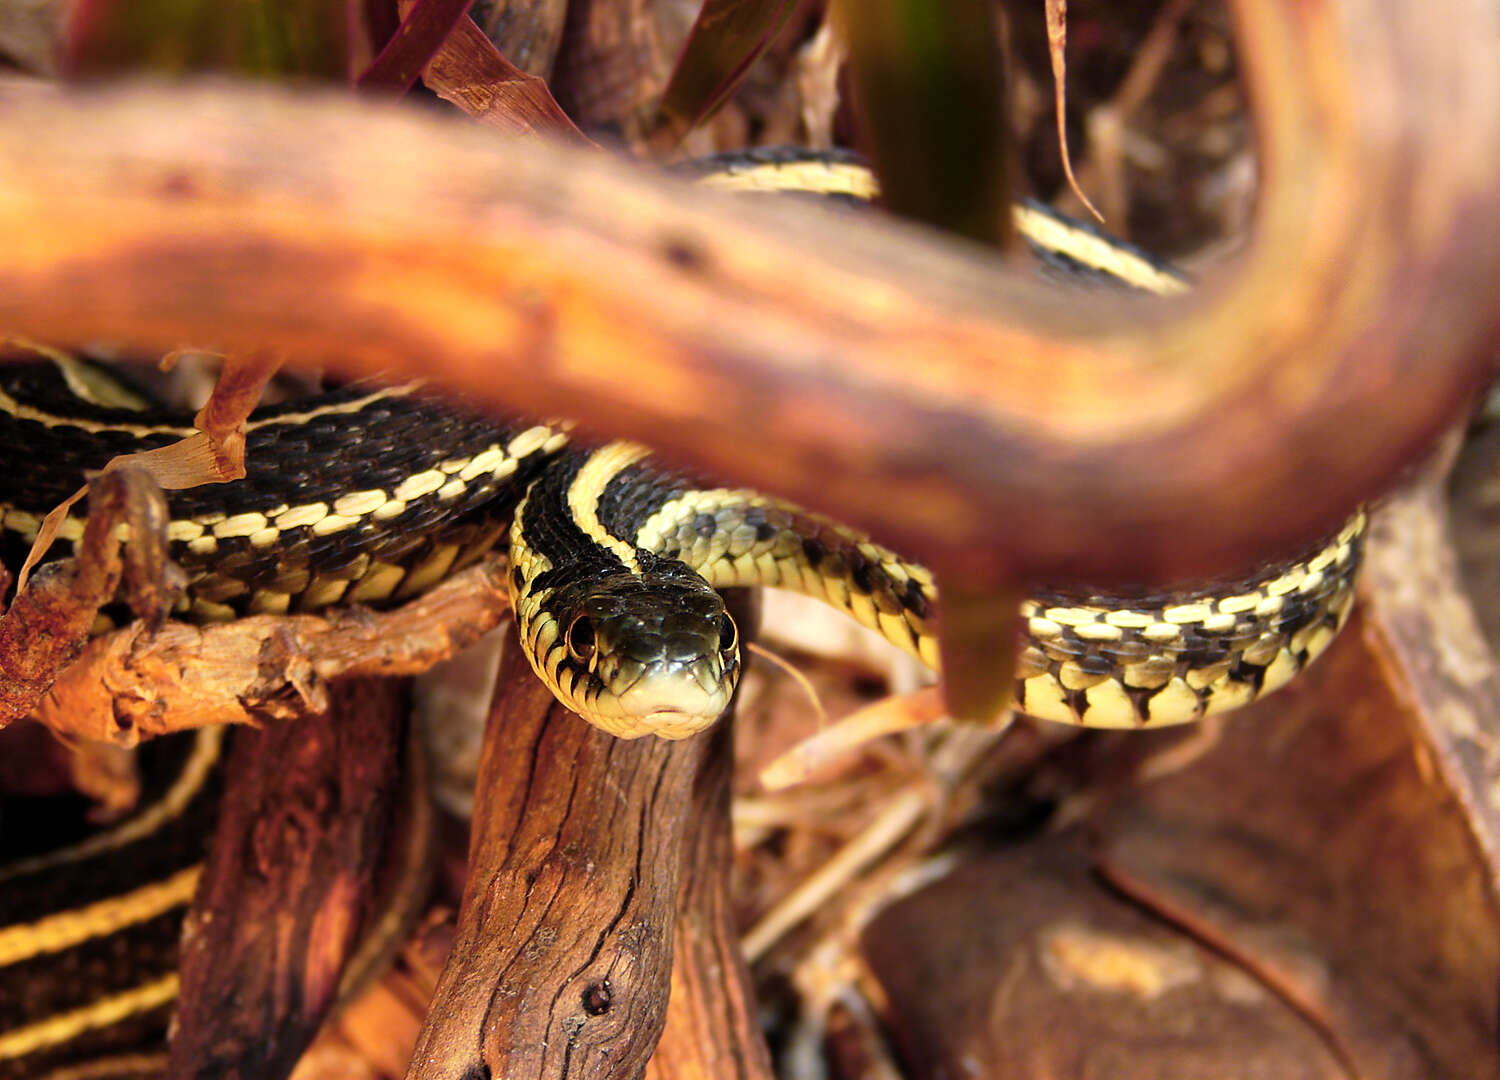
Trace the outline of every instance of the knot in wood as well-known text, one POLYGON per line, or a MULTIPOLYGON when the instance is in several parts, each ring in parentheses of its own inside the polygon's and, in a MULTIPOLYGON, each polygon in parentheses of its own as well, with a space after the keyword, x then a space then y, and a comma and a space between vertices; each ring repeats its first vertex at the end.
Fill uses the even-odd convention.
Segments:
POLYGON ((589 985, 582 993, 582 1005, 585 1012, 590 1016, 601 1016, 609 1012, 612 1006, 612 992, 608 979, 601 982, 589 985))

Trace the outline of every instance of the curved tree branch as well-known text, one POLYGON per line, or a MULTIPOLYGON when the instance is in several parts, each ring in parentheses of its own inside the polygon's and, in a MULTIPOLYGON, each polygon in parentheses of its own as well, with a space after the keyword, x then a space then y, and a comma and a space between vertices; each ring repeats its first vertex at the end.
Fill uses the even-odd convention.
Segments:
POLYGON ((1173 305, 1058 297, 979 251, 898 225, 835 218, 803 206, 746 206, 601 157, 349 100, 247 88, 135 89, 86 98, 14 100, 0 115, 0 327, 56 341, 123 340, 142 346, 275 346, 352 371, 423 370, 498 407, 576 416, 594 431, 645 439, 673 458, 787 495, 859 524, 953 574, 1153 581, 1241 566, 1324 528, 1394 477, 1465 404, 1500 339, 1500 308, 1490 298, 1500 252, 1489 236, 1500 215, 1499 12, 1485 0, 1380 5, 1352 0, 1243 0, 1237 7, 1260 128, 1263 195, 1254 243, 1230 273, 1173 305))

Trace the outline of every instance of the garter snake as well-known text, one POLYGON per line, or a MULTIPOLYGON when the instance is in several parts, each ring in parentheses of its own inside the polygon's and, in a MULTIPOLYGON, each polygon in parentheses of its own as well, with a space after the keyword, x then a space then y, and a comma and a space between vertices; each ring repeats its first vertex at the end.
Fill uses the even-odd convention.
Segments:
MULTIPOLYGON (((164 1034, 179 992, 178 945, 183 918, 194 898, 217 813, 225 728, 212 727, 153 741, 140 747, 142 797, 136 811, 107 828, 85 828, 80 799, 7 797, 0 805, 7 826, 0 835, 0 1076, 7 1080, 155 1080, 165 1072, 164 1034)), ((362 927, 360 943, 342 971, 340 997, 347 1001, 380 973, 422 911, 433 850, 427 767, 421 739, 411 737, 395 839, 386 852, 381 882, 362 927)))
MULTIPOLYGON (((171 550, 191 582, 176 615, 197 620, 402 601, 480 557, 509 530, 511 583, 519 630, 535 669, 561 699, 592 722, 620 735, 686 736, 718 717, 739 669, 738 636, 715 589, 748 584, 792 588, 825 600, 935 667, 937 594, 929 572, 851 528, 765 494, 719 486, 651 465, 644 448, 624 443, 573 447, 564 425, 498 421, 466 413, 408 382, 392 386, 356 385, 256 412, 247 437, 247 480, 171 493, 171 550)), ((1023 604, 1017 708, 1045 719, 1120 728, 1175 723, 1243 704, 1285 683, 1328 644, 1349 610, 1365 525, 1359 513, 1332 539, 1285 562, 1199 589, 1121 597, 1042 589, 1023 604)), ((0 1075, 43 1075, 53 1062, 128 1044, 132 1026, 161 1022, 175 993, 170 944, 194 884, 196 855, 175 840, 206 792, 218 737, 200 733, 168 792, 100 842, 0 868, 0 887, 14 902, 0 909, 0 1075), (88 991, 75 1001, 59 989, 24 1005, 16 987, 43 986, 43 968, 62 972, 48 984, 88 991), (98 954, 128 950, 118 986, 98 976, 98 954), (97 857, 141 871, 127 881, 101 874, 97 857)), ((87 387, 67 365, 0 363, 0 555, 16 566, 45 514, 111 456, 170 443, 191 431, 183 415, 87 387)), ((1159 295, 1187 287, 1180 275, 1138 251, 1038 206, 1022 205, 1016 219, 1046 273, 1072 285, 1122 287, 1159 295)), ((838 155, 745 154, 702 167, 703 181, 716 186, 869 198, 874 186, 867 171, 838 155)), ((155 1075, 160 1059, 125 1055, 106 1076, 155 1075)), ((83 523, 76 516, 63 524, 62 540, 77 540, 83 523)))
MULTIPOLYGON (((572 446, 564 426, 485 419, 429 397, 416 382, 393 386, 356 385, 255 413, 248 432, 246 480, 172 493, 171 550, 192 581, 178 615, 199 620, 316 609, 337 603, 387 604, 414 595, 487 551, 509 524, 512 597, 521 636, 537 672, 565 704, 615 735, 685 737, 717 718, 740 670, 737 635, 715 589, 753 584, 792 588, 825 600, 935 667, 935 590, 930 572, 851 528, 761 493, 721 487, 653 466, 638 445, 572 446)), ((1365 522, 1359 513, 1338 534, 1306 554, 1206 588, 1132 596, 1043 589, 1021 607, 1024 641, 1014 696, 1019 710, 1044 719, 1115 728, 1171 724, 1241 705, 1285 683, 1328 644, 1349 610, 1365 522)), ((113 455, 168 443, 191 431, 179 414, 86 401, 55 368, 0 364, 0 542, 11 560, 32 539, 40 517, 113 455)), ((1187 287, 1180 275, 1142 253, 1041 207, 1023 205, 1016 221, 1051 277, 1160 295, 1187 287)), ((841 155, 751 153, 705 165, 702 182, 724 187, 869 197, 870 173, 841 155)), ((80 518, 63 525, 64 540, 81 535, 80 518)))
POLYGON ((0 1077, 68 1076, 67 1069, 84 1060, 110 1078, 161 1074, 161 1055, 143 1049, 159 1041, 177 993, 177 943, 183 914, 192 898, 218 795, 217 771, 223 728, 214 728, 150 745, 142 753, 143 797, 139 810, 111 828, 87 832, 68 826, 68 806, 57 801, 7 801, 4 811, 29 825, 24 832, 8 826, 0 869, 0 1077), (58 831, 69 838, 49 850, 32 853, 14 847, 58 831))

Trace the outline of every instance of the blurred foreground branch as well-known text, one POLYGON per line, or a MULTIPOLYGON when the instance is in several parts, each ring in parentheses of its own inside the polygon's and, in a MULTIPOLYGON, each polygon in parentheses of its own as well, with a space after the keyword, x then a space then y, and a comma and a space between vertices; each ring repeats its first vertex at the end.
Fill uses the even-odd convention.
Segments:
POLYGON ((1474 224, 1500 218, 1500 72, 1491 59, 1500 13, 1482 0, 1445 0, 1435 9, 1340 0, 1317 8, 1285 0, 1239 4, 1241 39, 1259 122, 1263 197, 1254 244, 1227 279, 1174 306, 1060 297, 973 249, 886 223, 849 222, 802 206, 744 206, 583 151, 497 139, 492 132, 357 101, 243 87, 139 88, 86 97, 13 96, 0 129, 0 327, 63 344, 102 339, 146 346, 276 347, 353 372, 425 371, 498 407, 575 416, 592 430, 646 439, 672 458, 803 500, 910 550, 948 576, 1153 581, 1243 566, 1331 525, 1413 459, 1485 379, 1500 327, 1489 285, 1500 276, 1500 250, 1474 224))

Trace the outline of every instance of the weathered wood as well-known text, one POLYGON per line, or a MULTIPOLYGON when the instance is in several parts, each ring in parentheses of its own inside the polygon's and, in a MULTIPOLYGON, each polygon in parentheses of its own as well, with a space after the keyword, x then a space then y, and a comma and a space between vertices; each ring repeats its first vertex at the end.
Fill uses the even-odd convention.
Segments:
POLYGON ((733 728, 729 722, 716 726, 693 791, 678 907, 671 986, 665 1029, 644 1075, 650 1080, 773 1080, 774 1071, 756 1011, 755 998, 730 904, 730 879, 734 858, 730 816, 730 786, 733 770, 733 728))
POLYGON ((375 893, 374 880, 392 823, 405 697, 401 682, 363 678, 335 684, 327 711, 291 722, 234 731, 221 814, 199 891, 183 929, 180 1004, 170 1054, 169 1078, 238 1077, 268 1080, 288 1074, 336 998, 342 972, 375 893))
POLYGON ((45 339, 278 346, 364 372, 423 369, 498 405, 579 417, 595 430, 650 440, 673 458, 799 499, 864 527, 954 576, 1154 581, 1244 565, 1328 526, 1394 475, 1461 407, 1500 341, 1500 311, 1488 300, 1500 259, 1484 225, 1500 218, 1500 67, 1492 61, 1500 13, 1489 0, 1380 4, 1367 0, 1240 0, 1241 53, 1257 110, 1263 194, 1252 245, 1229 277, 1158 311, 1123 303, 1064 301, 974 251, 889 225, 849 223, 804 207, 750 206, 641 175, 605 158, 531 143, 499 152, 492 134, 345 100, 303 100, 283 91, 137 90, 115 98, 10 103, 0 134, 0 324, 45 339))
MULTIPOLYGON (((1298 1080, 1492 1080, 1500 1075, 1496 1051, 1500 930, 1486 860, 1424 745, 1423 703, 1387 679, 1372 629, 1358 609, 1345 633, 1297 683, 1226 721, 1220 741, 1190 765, 1094 803, 1085 829, 991 850, 882 912, 866 927, 861 944, 880 988, 878 1005, 914 1077, 983 1076, 1282 1077, 1298 1080), (1132 901, 1101 882, 1101 867, 1109 880, 1128 885, 1132 901)), ((1149 754, 1151 739, 1123 732, 1087 743, 1096 769, 1126 753, 1149 754)))
POLYGON ((506 642, 478 774, 468 873, 454 946, 435 993, 407 1075, 412 1080, 457 1080, 486 1076, 520 1080, 530 1077, 638 1077, 657 1041, 666 1009, 682 839, 689 826, 692 783, 712 734, 672 743, 650 737, 627 743, 605 734, 564 709, 534 675, 517 645, 506 642))
POLYGON ((639 125, 643 108, 661 94, 671 70, 670 50, 664 45, 659 16, 661 5, 653 0, 569 0, 551 83, 562 107, 583 127, 595 130, 624 130, 639 125))
MULTIPOLYGON (((155 631, 141 622, 91 642, 52 687, 35 712, 38 719, 58 734, 132 745, 141 738, 209 724, 257 722, 257 718, 291 719, 327 709, 329 681, 340 677, 418 674, 461 650, 496 625, 509 609, 502 560, 491 559, 455 576, 399 608, 376 614, 360 607, 304 616, 256 616, 206 627, 170 621, 155 631)), ((33 637, 22 641, 33 649, 48 639, 33 637)), ((8 672, 6 656, 0 651, 0 672, 8 672)))
MULTIPOLYGON (((1494 594, 1481 591, 1471 595, 1461 575, 1450 532, 1447 477, 1453 453, 1445 453, 1416 481, 1383 503, 1372 524, 1362 588, 1367 618, 1366 643, 1394 690, 1410 699, 1403 702, 1421 739, 1420 750, 1429 769, 1462 808, 1464 819, 1486 864, 1492 897, 1500 905, 1500 696, 1500 670, 1474 605, 1491 606, 1494 594)), ((1457 496, 1456 523, 1476 529, 1474 503, 1483 501, 1472 489, 1457 496)), ((1492 439, 1468 448, 1484 463, 1494 451, 1492 439)))
MULTIPOLYGON (((174 600, 174 589, 181 586, 181 573, 168 562, 166 541, 167 507, 159 487, 139 468, 124 468, 99 475, 90 486, 88 521, 74 556, 43 567, 0 618, 0 725, 29 714, 60 674, 84 651, 92 626, 102 606, 115 600, 124 584, 124 597, 142 621, 139 625, 144 633, 158 626, 174 600), (123 542, 116 528, 128 523, 135 539, 123 542)), ((9 587, 9 573, 0 586, 9 587)))

